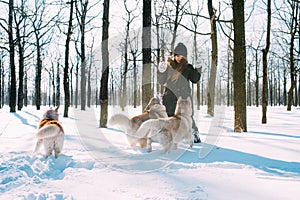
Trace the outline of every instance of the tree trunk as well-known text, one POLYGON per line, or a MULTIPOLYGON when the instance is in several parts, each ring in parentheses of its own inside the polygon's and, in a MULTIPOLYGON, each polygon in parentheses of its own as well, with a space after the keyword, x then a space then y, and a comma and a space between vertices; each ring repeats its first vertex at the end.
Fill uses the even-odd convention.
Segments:
MULTIPOLYGON (((268 73, 272 77, 268 78, 269 82, 269 88, 268 86, 269 94, 270 95, 268 99, 269 99, 269 103, 271 107, 272 106, 274 105, 274 99, 273 101, 274 95, 273 89, 274 85, 273 80, 274 76, 273 78, 273 73, 272 71, 268 73)), ((271 65, 272 67, 272 62, 271 65)))
POLYGON ((143 22, 142 43, 142 51, 143 61, 142 82, 142 109, 144 109, 148 103, 148 102, 153 95, 153 92, 151 88, 151 76, 152 78, 151 71, 151 0, 143 0, 143 22))
POLYGON ((249 63, 247 71, 247 106, 251 106, 251 97, 252 99, 251 90, 251 66, 249 63))
POLYGON ((36 36, 36 40, 37 54, 37 62, 36 69, 35 86, 35 103, 37 110, 40 110, 41 102, 41 76, 42 66, 41 53, 41 49, 38 37, 37 32, 35 32, 36 36))
MULTIPOLYGON (((177 31, 179 24, 179 12, 180 0, 176 0, 176 7, 175 14, 174 27, 172 36, 171 47, 171 52, 173 53, 174 51, 176 38, 177 36, 177 31)), ((150 18, 151 16, 151 7, 150 8, 150 18)), ((146 3, 146 1, 143 2, 146 3)), ((150 5, 151 6, 151 2, 150 5)))
POLYGON ((287 72, 285 71, 287 71, 285 66, 284 65, 284 69, 283 82, 283 105, 286 106, 287 104, 287 77, 286 76, 287 72))
POLYGON ((68 111, 70 104, 70 92, 69 73, 69 48, 72 32, 73 13, 74 5, 74 0, 71 0, 70 5, 70 11, 68 29, 66 41, 65 50, 65 61, 64 74, 63 81, 65 98, 64 105, 64 112, 63 116, 66 117, 68 117, 68 111))
MULTIPOLYGON (((128 41, 129 40, 125 39, 125 45, 124 60, 125 64, 124 62, 124 69, 122 75, 123 79, 122 77, 122 89, 121 100, 120 105, 122 109, 123 112, 126 105, 127 99, 127 80, 128 64, 128 56, 127 49, 128 41)), ((128 29, 127 31, 129 31, 128 29)))
POLYGON ((13 21, 13 16, 14 2, 13 0, 9 0, 9 18, 8 23, 9 21, 8 27, 9 45, 10 64, 10 84, 11 84, 9 96, 10 97, 9 100, 10 112, 16 112, 16 77, 14 56, 15 56, 14 52, 14 48, 13 29, 12 23, 13 21))
POLYGON ((4 100, 5 102, 4 97, 5 97, 4 90, 4 86, 5 88, 4 83, 4 68, 2 65, 2 74, 1 72, 2 76, 1 74, 2 78, 1 89, 2 87, 1 96, 1 104, 3 108, 4 105, 4 100))
POLYGON ((74 67, 72 63, 72 67, 70 69, 70 82, 69 80, 70 84, 70 106, 73 106, 74 104, 74 97, 73 84, 72 86, 73 80, 73 71, 74 67))
POLYGON ((52 63, 51 74, 52 72, 52 81, 51 79, 52 83, 52 88, 53 92, 52 97, 52 105, 55 106, 56 104, 56 95, 55 80, 55 74, 54 67, 54 63, 52 63))
MULTIPOLYGON (((198 55, 197 40, 197 34, 195 30, 193 34, 194 51, 194 55, 195 65, 198 59, 198 55)), ((196 94, 197 110, 200 110, 200 78, 196 85, 196 94)), ((196 31, 197 27, 197 26, 195 22, 194 21, 194 27, 196 31)), ((200 65, 201 71, 198 72, 201 74, 202 74, 202 66, 201 67, 200 65)))
MULTIPOLYGON (((81 93, 80 91, 81 97, 81 110, 85 110, 86 100, 86 64, 85 47, 85 38, 84 25, 82 25, 81 40, 81 86, 80 84, 81 93)), ((83 21, 82 23, 84 23, 83 21)))
POLYGON ((262 124, 266 124, 267 122, 267 115, 266 117, 267 109, 267 93, 268 89, 267 76, 267 54, 268 50, 267 48, 263 50, 263 73, 262 90, 262 124))
POLYGON ((212 4, 212 0, 208 0, 208 9, 210 17, 211 31, 211 37, 212 51, 211 68, 208 86, 207 96, 208 100, 207 109, 207 114, 211 115, 209 116, 214 116, 215 96, 215 87, 218 59, 218 50, 217 37, 216 18, 216 11, 213 7, 212 4))
POLYGON ((296 72, 294 60, 294 46, 295 36, 297 29, 298 25, 297 22, 298 18, 297 20, 299 9, 299 3, 293 2, 292 3, 292 9, 293 11, 292 16, 291 33, 291 37, 289 53, 290 74, 291 84, 288 93, 287 111, 291 111, 291 107, 293 102, 294 95, 293 95, 295 87, 296 87, 296 82, 295 78, 296 72))
POLYGON ((60 106, 60 64, 58 60, 57 66, 57 70, 56 83, 56 101, 55 106, 57 106, 55 107, 60 106))
POLYGON ((90 1, 84 1, 86 2, 78 1, 81 3, 80 8, 81 6, 81 11, 79 11, 78 15, 79 19, 78 19, 81 35, 80 47, 81 51, 80 50, 81 66, 81 73, 80 96, 80 100, 81 110, 85 110, 86 102, 86 64, 85 45, 86 47, 85 40, 85 33, 86 21, 86 17, 88 10, 88 2, 90 1))
POLYGON ((27 71, 25 71, 24 76, 24 106, 27 107, 28 103, 28 95, 27 82, 28 78, 27 80, 27 71))
POLYGON ((298 98, 298 104, 295 106, 300 106, 300 77, 298 77, 298 95, 297 100, 298 98))
POLYGON ((266 47, 267 48, 263 49, 263 75, 262 101, 262 124, 266 124, 267 122, 267 109, 268 101, 267 97, 268 85, 267 80, 268 82, 268 75, 267 77, 268 71, 268 63, 267 58, 270 47, 270 41, 271 23, 271 0, 268 0, 267 8, 268 14, 267 30, 266 47))
POLYGON ((246 105, 246 81, 245 77, 246 73, 246 57, 245 36, 245 32, 244 9, 244 1, 237 0, 233 0, 233 7, 234 43, 234 57, 233 70, 234 92, 234 109, 235 113, 234 124, 234 132, 247 132, 247 123, 246 116, 247 118, 246 105))
MULTIPOLYGON (((90 108, 91 104, 91 94, 92 96, 91 87, 91 70, 92 64, 92 60, 91 58, 90 64, 88 70, 88 77, 87 84, 88 82, 87 89, 87 107, 90 108)), ((92 57, 92 53, 91 51, 91 55, 92 57)))
POLYGON ((255 93, 256 91, 255 95, 256 93, 255 98, 255 103, 257 108, 259 105, 259 71, 258 67, 259 69, 258 60, 258 54, 256 49, 255 52, 256 50, 255 54, 255 58, 256 62, 255 67, 255 93))
POLYGON ((49 86, 48 90, 49 92, 48 99, 48 106, 51 107, 51 73, 52 72, 48 71, 49 81, 49 85, 48 88, 49 86))
POLYGON ((79 83, 78 85, 79 77, 79 62, 77 61, 75 73, 75 82, 76 80, 75 87, 75 108, 77 108, 78 104, 78 95, 79 83))
POLYGON ((104 0, 103 7, 103 16, 102 21, 103 19, 102 36, 102 73, 100 91, 100 103, 101 107, 100 118, 100 127, 103 127, 102 128, 106 127, 108 116, 108 88, 109 68, 109 52, 108 48, 109 30, 109 8, 110 0, 104 0))
POLYGON ((279 107, 282 103, 281 100, 281 83, 280 79, 281 81, 280 74, 280 66, 278 61, 277 75, 278 73, 277 77, 278 75, 278 84, 277 82, 278 86, 277 90, 278 88, 278 93, 277 97, 278 101, 277 99, 279 107))
POLYGON ((133 77, 134 75, 133 80, 134 78, 133 82, 134 80, 133 86, 133 90, 134 94, 132 95, 134 95, 133 104, 134 108, 136 108, 138 103, 137 102, 137 96, 138 92, 137 87, 137 65, 136 56, 134 52, 133 55, 133 61, 134 73, 133 77))
POLYGON ((2 56, 1 54, 0 61, 0 108, 2 108, 2 88, 3 90, 2 85, 2 56))
POLYGON ((230 45, 228 42, 227 55, 227 106, 229 107, 231 105, 230 102, 231 98, 230 97, 230 86, 231 84, 230 85, 231 80, 230 75, 231 77, 231 64, 230 66, 231 60, 230 62, 231 58, 231 52, 230 45))
POLYGON ((23 88, 24 70, 24 49, 22 45, 20 30, 19 24, 17 23, 16 29, 17 45, 18 45, 19 53, 19 79, 18 96, 18 110, 21 110, 23 106, 23 98, 24 100, 23 88))

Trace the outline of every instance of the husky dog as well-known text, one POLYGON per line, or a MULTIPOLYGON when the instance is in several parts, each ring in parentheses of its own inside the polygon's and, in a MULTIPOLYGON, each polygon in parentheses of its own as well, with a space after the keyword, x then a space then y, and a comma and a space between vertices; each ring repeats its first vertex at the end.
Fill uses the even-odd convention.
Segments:
POLYGON ((114 115, 109 119, 108 124, 109 127, 114 126, 118 127, 120 130, 124 131, 127 137, 127 139, 131 147, 139 145, 142 149, 143 148, 145 147, 147 142, 146 138, 138 137, 140 138, 135 137, 135 133, 136 131, 144 121, 151 119, 164 118, 168 117, 167 115, 165 106, 161 104, 158 98, 151 98, 143 113, 139 115, 129 118, 126 116, 122 114, 118 114, 114 115))
POLYGON ((152 142, 156 142, 160 143, 163 147, 163 153, 169 152, 171 148, 176 149, 178 143, 185 139, 189 142, 191 148, 193 146, 194 142, 192 131, 192 107, 190 97, 185 100, 182 99, 182 97, 179 97, 177 103, 174 116, 166 118, 151 119, 144 122, 136 132, 134 136, 141 138, 147 138, 147 151, 150 152, 152 151, 152 145, 151 147, 152 142))
POLYGON ((34 152, 37 152, 40 148, 43 142, 46 156, 46 158, 51 155, 54 150, 55 158, 57 158, 60 153, 61 153, 64 141, 64 132, 63 128, 59 122, 58 119, 58 107, 55 109, 51 108, 45 112, 42 119, 39 124, 38 129, 37 135, 36 135, 38 140, 37 141, 36 147, 34 152))

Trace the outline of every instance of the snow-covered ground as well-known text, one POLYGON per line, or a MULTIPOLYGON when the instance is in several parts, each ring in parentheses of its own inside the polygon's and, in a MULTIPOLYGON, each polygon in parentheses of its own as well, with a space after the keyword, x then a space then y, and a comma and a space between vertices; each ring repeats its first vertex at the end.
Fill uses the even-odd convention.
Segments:
MULTIPOLYGON (((200 111, 196 111, 195 116, 201 135, 202 143, 194 145, 193 149, 188 149, 183 142, 179 149, 166 154, 161 154, 159 144, 154 146, 153 152, 149 153, 142 149, 129 147, 124 134, 115 128, 99 129, 97 122, 99 115, 99 108, 81 111, 71 108, 69 118, 59 117, 66 132, 65 144, 62 155, 57 159, 50 157, 46 160, 43 156, 43 148, 39 154, 34 154, 36 126, 47 107, 43 107, 41 111, 36 111, 34 107, 28 107, 17 113, 9 113, 9 107, 4 107, 0 112, 0 199, 107 199, 206 199, 210 200, 237 199, 271 200, 282 199, 297 200, 300 196, 300 129, 299 125, 300 109, 294 108, 291 112, 287 112, 285 107, 268 107, 268 122, 265 126, 261 124, 261 108, 248 107, 248 133, 233 133, 233 108, 216 107, 216 117, 212 118, 206 115, 206 107, 202 107, 200 111)), ((124 113, 130 116, 138 114, 141 109, 130 108, 124 113)), ((119 112, 115 107, 110 110, 111 114, 119 112)), ((61 115, 64 108, 60 108, 61 115)))

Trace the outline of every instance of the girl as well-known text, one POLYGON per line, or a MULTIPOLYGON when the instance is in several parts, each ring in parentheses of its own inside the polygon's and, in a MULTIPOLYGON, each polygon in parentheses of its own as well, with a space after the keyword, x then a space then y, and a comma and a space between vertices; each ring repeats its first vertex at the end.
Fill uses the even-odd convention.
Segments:
MULTIPOLYGON (((178 98, 180 96, 185 99, 189 96, 191 97, 191 91, 190 82, 194 83, 198 82, 200 78, 200 74, 192 65, 188 63, 187 58, 187 50, 186 46, 182 43, 178 43, 174 50, 174 56, 168 58, 167 63, 163 63, 159 65, 158 70, 158 82, 165 85, 165 90, 163 96, 163 103, 166 107, 166 111, 169 116, 173 116, 178 98)), ((198 129, 192 116, 193 125, 192 125, 194 137, 194 142, 197 143, 201 142, 198 129)))

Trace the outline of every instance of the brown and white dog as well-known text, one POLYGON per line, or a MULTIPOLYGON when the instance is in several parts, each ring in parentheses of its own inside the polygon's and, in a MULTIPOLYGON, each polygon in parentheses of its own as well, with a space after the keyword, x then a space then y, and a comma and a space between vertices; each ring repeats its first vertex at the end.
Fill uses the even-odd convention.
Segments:
POLYGON ((108 127, 114 126, 125 132, 127 139, 131 147, 139 145, 142 149, 146 146, 147 142, 146 137, 144 138, 138 137, 138 139, 135 135, 136 130, 139 128, 142 123, 150 119, 153 119, 169 117, 167 115, 165 106, 161 104, 158 98, 151 98, 143 113, 139 115, 129 118, 128 116, 121 114, 116 114, 111 117, 108 122, 108 127))
POLYGON ((46 158, 51 155, 54 150, 55 157, 56 159, 62 150, 64 142, 64 131, 62 126, 58 120, 58 107, 55 109, 51 108, 45 112, 42 119, 39 124, 38 128, 37 137, 37 142, 36 147, 34 152, 37 152, 40 148, 43 143, 44 147, 45 153, 46 158))
POLYGON ((171 148, 176 149, 178 143, 185 139, 189 142, 191 148, 193 146, 194 142, 192 131, 192 106, 191 101, 189 97, 185 100, 179 97, 177 103, 174 116, 166 118, 151 119, 144 122, 136 132, 135 136, 139 138, 146 138, 147 142, 147 151, 151 153, 152 149, 151 143, 156 142, 160 143, 163 147, 163 153, 170 152, 171 148))

